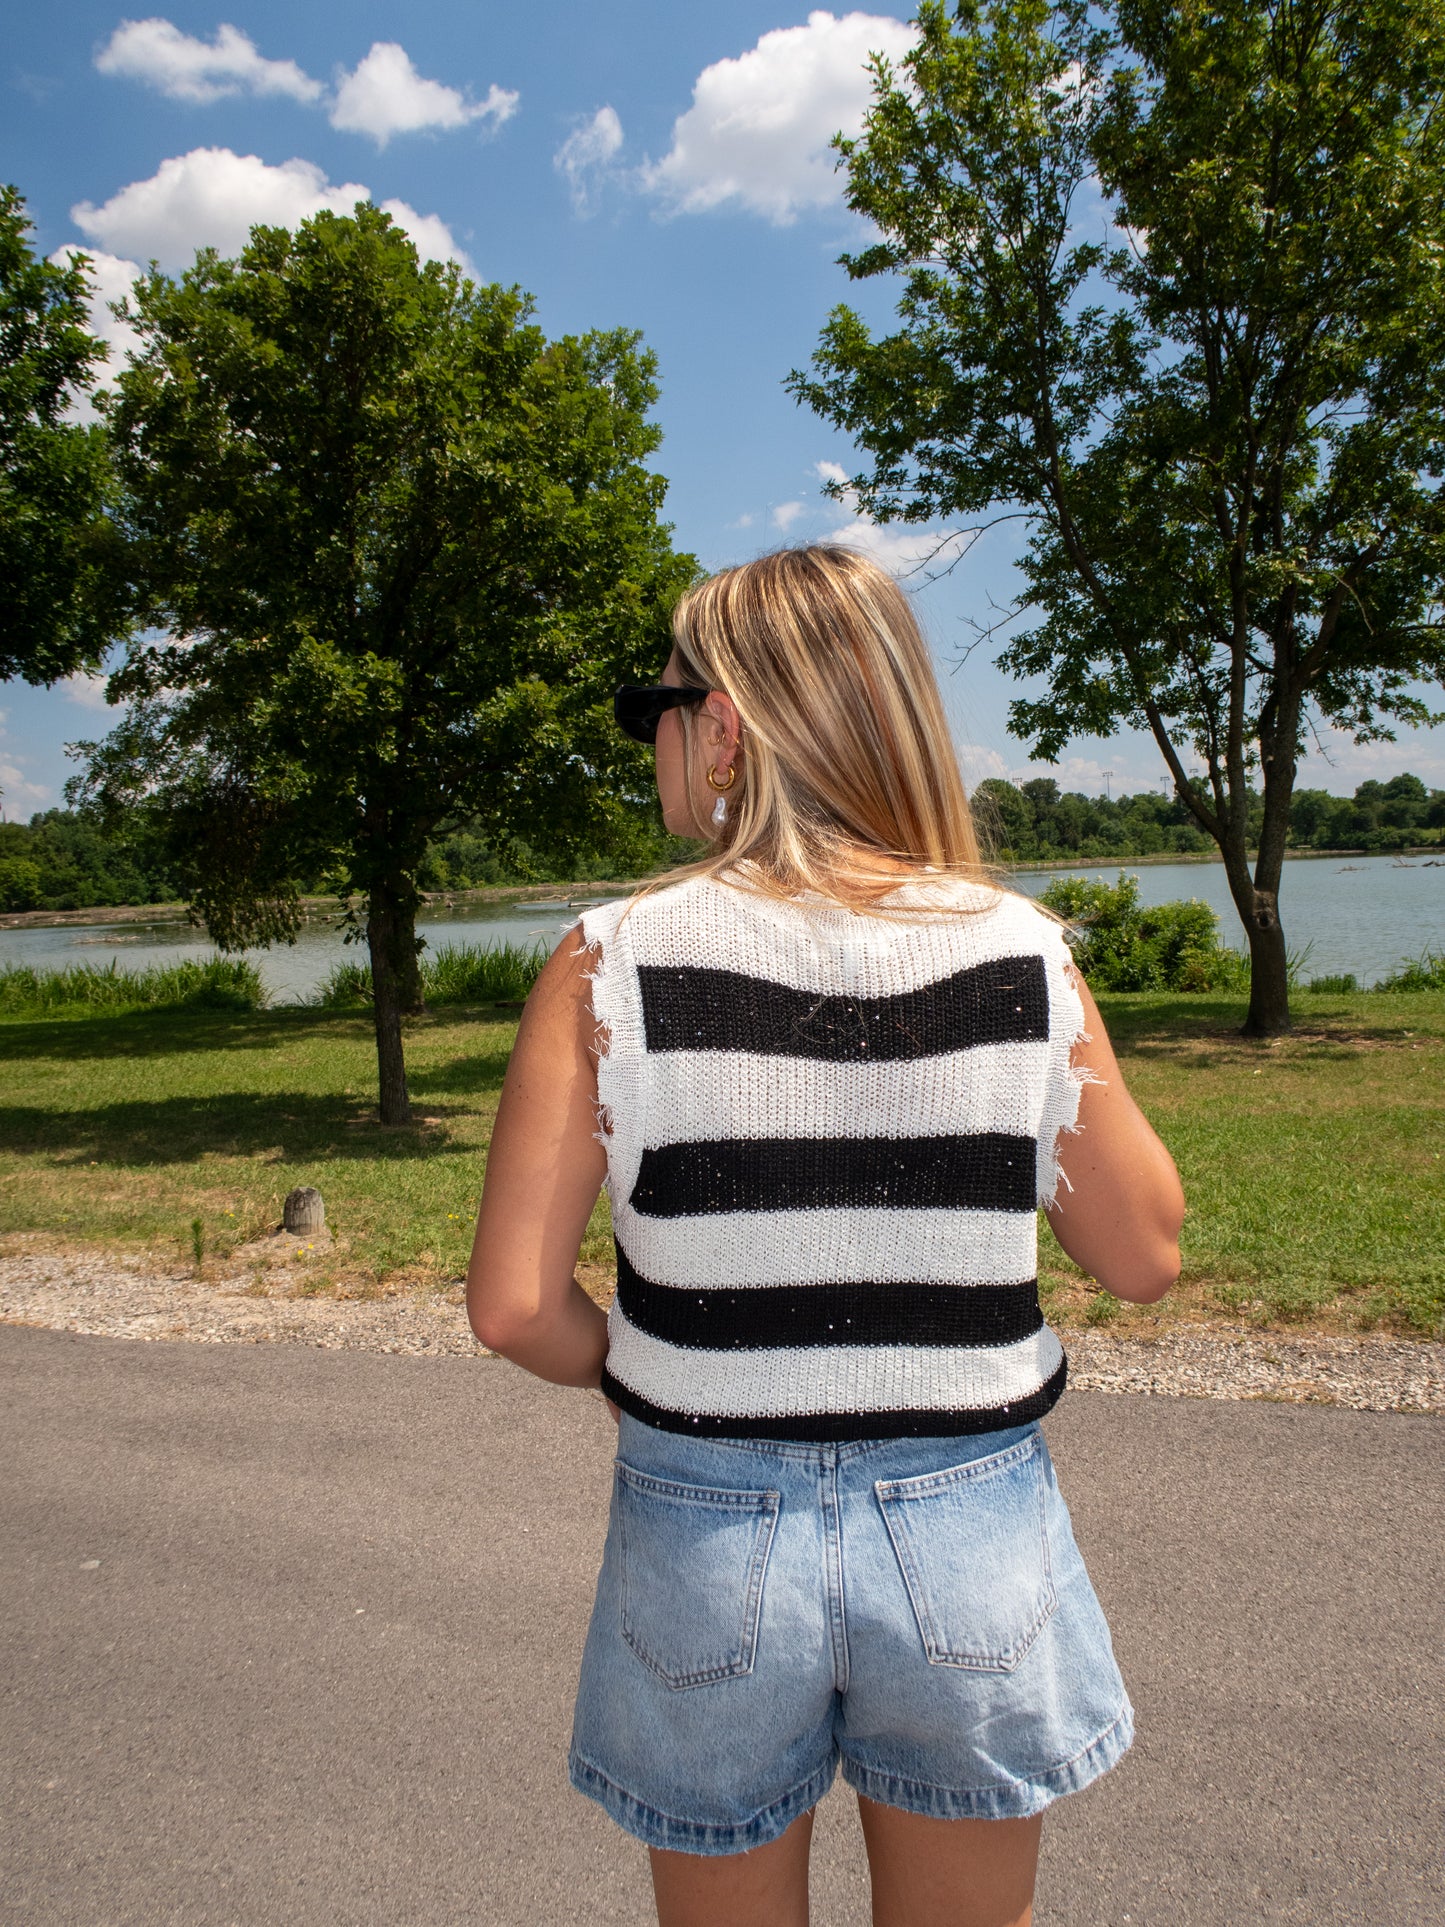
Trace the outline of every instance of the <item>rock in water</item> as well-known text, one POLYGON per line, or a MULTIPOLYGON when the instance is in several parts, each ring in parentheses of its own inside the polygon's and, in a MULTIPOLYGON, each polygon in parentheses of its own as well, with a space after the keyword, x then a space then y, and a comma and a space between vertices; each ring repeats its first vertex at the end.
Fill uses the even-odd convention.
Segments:
POLYGON ((313 1236, 325 1230, 325 1215, 322 1195, 316 1187, 302 1186, 291 1190, 285 1198, 283 1209, 283 1225, 286 1232, 301 1236, 313 1236))

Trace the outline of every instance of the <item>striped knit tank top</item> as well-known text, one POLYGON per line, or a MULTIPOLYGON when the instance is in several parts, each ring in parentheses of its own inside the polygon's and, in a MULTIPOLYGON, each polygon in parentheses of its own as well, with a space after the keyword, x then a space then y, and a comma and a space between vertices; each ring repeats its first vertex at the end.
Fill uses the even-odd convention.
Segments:
POLYGON ((1019 1424, 1047 1412, 1063 1390, 1066 1368, 1060 1340, 1041 1318, 1036 1287, 1037 1207, 1054 1195, 1058 1134, 1076 1126, 1079 1086, 1069 1063, 1083 1020, 1060 930, 1025 899, 974 884, 917 881, 886 898, 887 921, 817 899, 778 900, 707 877, 587 912, 580 927, 594 954, 593 1009, 602 1032, 597 1079, 619 1274, 602 1389, 624 1409, 652 1426, 702 1435, 821 1441, 975 1432, 1019 1424))

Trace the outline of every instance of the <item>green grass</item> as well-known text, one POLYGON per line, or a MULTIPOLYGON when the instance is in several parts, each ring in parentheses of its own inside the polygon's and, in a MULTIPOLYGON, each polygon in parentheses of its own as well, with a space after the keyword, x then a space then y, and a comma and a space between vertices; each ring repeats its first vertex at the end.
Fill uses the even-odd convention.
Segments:
MULTIPOLYGON (((1311 995, 1297 1000, 1295 1033, 1267 1044, 1239 1037, 1239 1006, 1230 999, 1149 994, 1099 999, 1131 1089, 1171 1150, 1183 1176, 1188 1203, 1182 1283, 1160 1312, 1124 1307, 1120 1329, 1148 1326, 1160 1317, 1228 1315, 1258 1324, 1350 1330, 1384 1328, 1445 1337, 1445 994, 1392 992, 1311 995)), ((1041 1257, 1056 1306, 1070 1319, 1085 1314, 1091 1290, 1047 1235, 1041 1257)))
POLYGON ((216 956, 200 960, 184 960, 171 966, 153 965, 140 969, 124 969, 115 960, 107 966, 73 965, 57 970, 38 970, 22 966, 0 967, 0 1017, 72 1014, 144 1008, 247 1011, 260 1009, 266 1000, 259 972, 249 960, 216 956))
MULTIPOLYGON (((518 946, 507 942, 497 946, 449 945, 435 952, 424 951, 420 961, 425 1002, 435 1006, 524 1001, 549 954, 546 946, 518 946)), ((372 1002, 372 984, 369 964, 348 960, 336 965, 317 993, 314 1002, 322 1008, 345 1009, 372 1002)))
MULTIPOLYGON (((416 1125, 385 1132, 374 1123, 374 1049, 369 1012, 287 1008, 244 1012, 139 1008, 81 1013, 69 1006, 64 1021, 0 1015, 0 1231, 144 1249, 192 1264, 199 1233, 207 1264, 280 1221, 282 1198, 298 1183, 320 1187, 338 1244, 310 1276, 308 1288, 372 1289, 457 1279, 464 1266, 489 1135, 516 1016, 482 1006, 439 1009, 406 1028, 416 1125)), ((1183 1284, 1158 1308, 1115 1307, 1072 1267, 1045 1232, 1042 1283, 1051 1317, 1130 1333, 1197 1319, 1332 1330, 1379 1328, 1439 1336, 1445 1324, 1445 992, 1329 993, 1317 990, 1297 1001, 1295 1034, 1268 1044, 1241 1039, 1237 998, 1147 992, 1099 999, 1132 1088, 1179 1162, 1189 1199, 1183 1284)), ((610 1255, 605 1204, 598 1204, 583 1255, 597 1284, 610 1255)))
MULTIPOLYGON (((515 1017, 482 1010, 419 1019, 407 1026, 407 1053, 416 1124, 382 1131, 375 1121, 375 1047, 370 1015, 280 1008, 251 1014, 133 1011, 65 1021, 0 1022, 0 1233, 31 1232, 137 1248, 192 1262, 197 1218, 209 1256, 224 1259, 238 1245, 279 1225, 286 1191, 306 1183, 320 1187, 337 1245, 325 1262, 340 1280, 364 1285, 455 1279, 465 1266, 492 1119, 516 1026, 515 1017)), ((604 1206, 582 1254, 589 1263, 611 1258, 604 1206)))

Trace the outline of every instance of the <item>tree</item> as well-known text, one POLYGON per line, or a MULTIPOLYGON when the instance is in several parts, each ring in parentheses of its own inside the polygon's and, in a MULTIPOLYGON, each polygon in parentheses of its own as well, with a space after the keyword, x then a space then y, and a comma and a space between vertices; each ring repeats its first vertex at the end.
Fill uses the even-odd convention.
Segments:
POLYGON ((992 854, 1008 850, 1017 852, 1029 849, 1034 822, 1034 813, 1027 796, 1004 778, 986 778, 973 787, 971 802, 981 841, 992 854))
POLYGON ((105 743, 87 746, 89 772, 75 791, 112 812, 142 801, 168 824, 170 854, 194 911, 223 948, 291 938, 299 917, 298 877, 323 875, 362 898, 371 960, 383 1123, 409 1118, 401 1017, 421 1004, 415 920, 427 836, 441 823, 467 819, 494 843, 519 834, 552 851, 597 846, 643 791, 648 760, 611 725, 611 688, 667 651, 667 609, 696 566, 672 551, 658 516, 666 484, 643 465, 660 438, 645 416, 655 396, 653 359, 627 331, 547 341, 518 290, 474 285, 453 266, 425 264, 387 215, 363 202, 349 218, 322 212, 295 231, 258 227, 237 261, 206 250, 177 282, 153 272, 137 285, 130 315, 143 345, 119 384, 112 420, 141 619, 166 634, 134 642, 110 689, 132 707, 105 743))
POLYGON ((1386 739, 1392 722, 1434 720, 1410 685, 1445 671, 1437 604, 1445 568, 1439 477, 1445 462, 1445 18, 1438 0, 1225 0, 1203 9, 1173 1, 926 0, 903 75, 877 61, 874 105, 858 140, 840 140, 852 208, 875 223, 882 238, 843 261, 851 277, 902 276, 898 329, 878 339, 847 306, 831 314, 810 374, 789 378, 795 393, 858 439, 874 466, 848 484, 877 519, 1018 515, 1029 528, 1017 629, 999 659, 1019 675, 1047 677, 1047 694, 1013 703, 1010 727, 1050 762, 1073 736, 1107 736, 1122 723, 1151 731, 1181 801, 1218 846, 1252 954, 1248 1031, 1271 1034, 1289 1025, 1287 971, 1278 897, 1297 761, 1315 721, 1386 739), (1251 868, 1250 791, 1263 791, 1257 853, 1251 868))
POLYGON ((110 471, 104 427, 67 420, 67 405, 91 387, 93 372, 106 356, 105 344, 89 333, 85 258, 78 255, 67 269, 33 256, 24 201, 14 186, 0 186, 0 676, 44 685, 83 667, 94 667, 123 622, 117 541, 108 514, 110 471))

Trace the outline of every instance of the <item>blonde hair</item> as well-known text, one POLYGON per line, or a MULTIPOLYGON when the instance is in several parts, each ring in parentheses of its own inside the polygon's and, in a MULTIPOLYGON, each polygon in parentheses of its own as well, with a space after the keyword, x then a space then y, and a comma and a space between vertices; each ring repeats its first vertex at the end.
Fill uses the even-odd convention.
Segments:
MULTIPOLYGON (((780 897, 809 892, 857 905, 898 885, 897 863, 984 882, 986 873, 927 646, 904 594, 886 573, 859 552, 841 546, 815 545, 778 551, 710 577, 684 594, 672 619, 681 680, 727 693, 742 720, 738 783, 728 798, 727 819, 707 856, 654 882, 734 870, 749 886, 780 897)), ((698 825, 709 824, 713 795, 692 795, 697 712, 681 709, 691 810, 698 825)))

